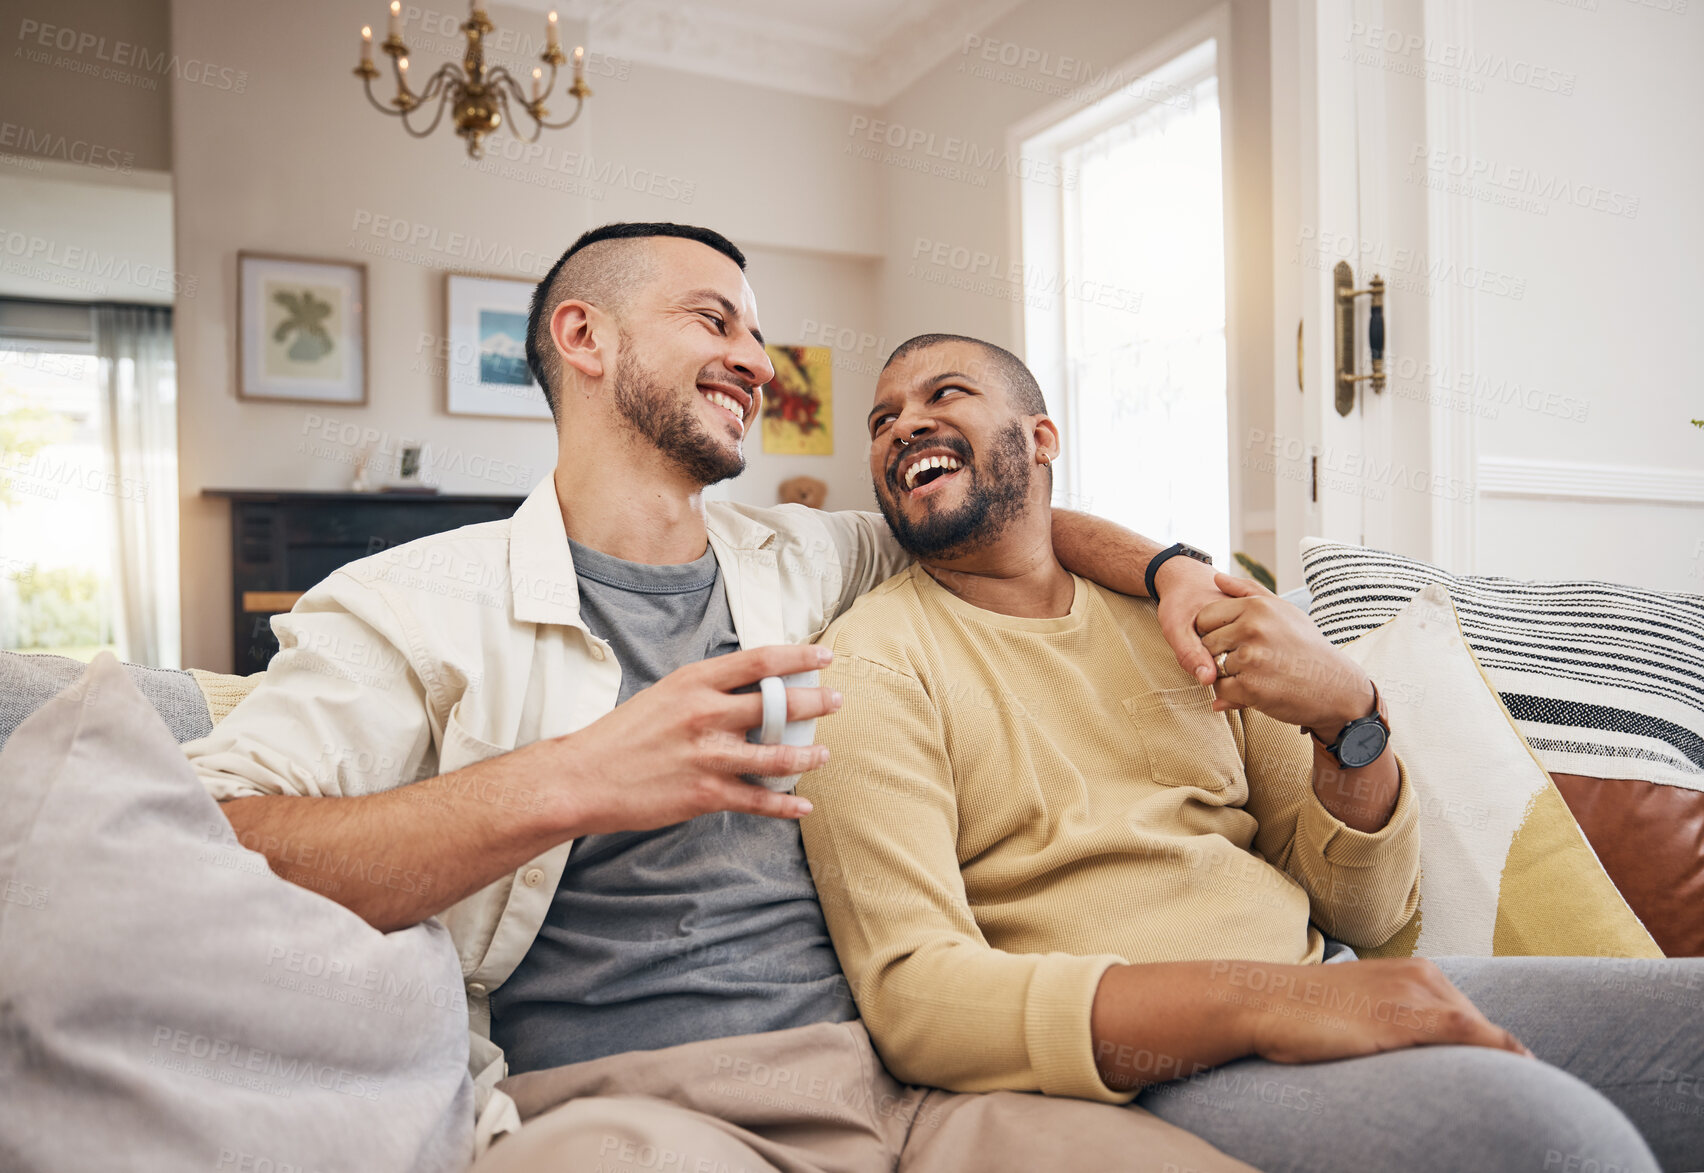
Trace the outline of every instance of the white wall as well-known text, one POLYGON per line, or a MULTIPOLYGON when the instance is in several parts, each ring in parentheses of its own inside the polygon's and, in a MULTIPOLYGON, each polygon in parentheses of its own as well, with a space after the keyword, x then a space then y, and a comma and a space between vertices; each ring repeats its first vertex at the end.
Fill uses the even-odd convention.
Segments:
POLYGON ((170 305, 177 295, 195 295, 174 275, 168 101, 171 84, 167 0, 60 0, 52 5, 8 2, 0 3, 0 35, 7 39, 0 77, 0 296, 66 300, 108 300, 170 305))
MULTIPOLYGON (((754 247, 748 251, 748 278, 757 296, 760 319, 766 338, 779 344, 830 345, 827 333, 838 323, 869 321, 876 315, 879 262, 871 259, 825 257, 796 251, 754 247)), ((814 476, 828 483, 827 509, 877 509, 867 468, 868 440, 864 422, 871 406, 880 359, 859 361, 857 354, 836 350, 833 377, 833 457, 764 454, 757 428, 746 441, 747 471, 726 486, 729 498, 756 503, 774 503, 779 482, 798 475, 814 476)))
POLYGON ((91 156, 115 157, 134 170, 169 171, 171 163, 168 109, 172 70, 168 0, 0 0, 0 34, 4 65, 0 70, 0 152, 80 163, 91 156))
POLYGON ((1535 0, 1470 5, 1472 49, 1548 71, 1560 89, 1488 80, 1470 102, 1471 147, 1499 188, 1482 181, 1470 201, 1478 264, 1525 278, 1525 296, 1480 298, 1476 326, 1480 364, 1489 377, 1521 384, 1530 407, 1510 402, 1476 421, 1481 488, 1475 563, 1480 572, 1525 577, 1599 577, 1665 589, 1704 592, 1704 434, 1688 422, 1704 415, 1696 356, 1704 234, 1699 202, 1704 182, 1704 15, 1692 6, 1605 0, 1589 9, 1535 0), (1668 501, 1590 499, 1620 492, 1645 493, 1668 501), (1542 481, 1562 481, 1562 497, 1532 495, 1542 481), (1534 202, 1503 207, 1492 200, 1504 194, 1534 202))
MULTIPOLYGON (((869 141, 870 127, 846 135, 849 148, 876 155, 862 162, 883 178, 887 211, 881 318, 874 328, 892 346, 919 332, 947 331, 987 338, 1022 354, 1023 340, 1011 298, 1013 284, 974 273, 913 259, 920 248, 940 242, 997 258, 996 269, 1018 261, 1015 235, 1016 191, 1007 174, 999 169, 950 168, 944 177, 905 166, 931 163, 929 141, 940 152, 951 138, 1004 154, 1010 129, 1060 101, 1066 91, 1125 62, 1215 6, 1211 0, 1028 0, 979 34, 987 40, 1016 45, 1032 63, 985 76, 980 44, 943 62, 878 112, 881 119, 921 144, 913 150, 894 149, 869 141), (955 288, 949 283, 968 278, 974 289, 955 288)), ((1232 0, 1230 72, 1234 75, 1230 128, 1227 253, 1234 269, 1227 303, 1232 369, 1240 373, 1232 392, 1242 428, 1270 429, 1272 405, 1271 247, 1267 0, 1232 0)), ((1248 532, 1243 548, 1272 564, 1272 480, 1248 475, 1242 484, 1241 511, 1248 532)), ((1060 388, 1043 386, 1044 393, 1057 397, 1060 388)))
MULTIPOLYGON (((237 19, 223 0, 172 0, 175 51, 243 71, 243 92, 177 82, 171 95, 179 268, 199 282, 194 302, 179 301, 178 324, 184 664, 224 669, 230 662, 228 521, 225 503, 200 496, 204 488, 346 488, 356 447, 326 437, 326 420, 430 442, 439 453, 484 456, 485 479, 450 471, 441 478, 446 492, 524 492, 554 464, 555 438, 550 424, 448 416, 443 410, 443 371, 431 360, 432 340, 443 331, 444 271, 480 270, 536 279, 581 230, 612 220, 674 220, 711 226, 749 248, 764 332, 776 343, 811 342, 797 333, 806 321, 872 318, 876 294, 873 258, 879 251, 880 178, 839 152, 855 107, 617 61, 595 61, 588 79, 596 93, 579 125, 544 135, 541 156, 499 149, 484 169, 468 166, 460 140, 444 128, 418 141, 368 106, 353 75, 361 21, 381 22, 382 4, 311 0, 291 6, 288 19, 237 19), (370 379, 368 404, 359 408, 238 401, 234 392, 235 268, 240 248, 368 263, 370 379), (448 243, 453 233, 478 238, 478 246, 448 243)), ((844 426, 867 413, 873 378, 837 369, 835 456, 766 458, 753 437, 751 470, 730 487, 733 497, 769 504, 782 477, 805 471, 831 482, 830 505, 857 505, 865 452, 844 426)), ((466 12, 447 3, 409 34, 417 74, 436 66, 454 47, 439 31, 466 12)), ((541 38, 542 14, 493 4, 493 22, 541 38)), ((565 22, 563 39, 571 46, 579 32, 565 22)))
POLYGON ((176 272, 172 236, 172 197, 170 176, 162 172, 108 169, 15 155, 0 165, 0 296, 76 301, 117 301, 170 305, 175 297, 192 300, 200 291, 176 272))

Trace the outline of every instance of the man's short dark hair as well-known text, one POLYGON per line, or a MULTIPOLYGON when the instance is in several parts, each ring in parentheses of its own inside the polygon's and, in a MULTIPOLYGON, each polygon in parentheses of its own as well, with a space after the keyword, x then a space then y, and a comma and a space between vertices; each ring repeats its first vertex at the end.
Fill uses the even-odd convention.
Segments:
POLYGON ((969 343, 982 349, 1005 384, 1013 406, 1023 415, 1046 415, 1047 408, 1044 396, 1033 374, 1024 362, 1008 350, 983 340, 967 336, 943 333, 930 333, 911 338, 895 349, 884 364, 883 370, 913 353, 945 343, 969 343))
POLYGON ((598 306, 618 318, 625 307, 627 295, 650 278, 654 270, 643 250, 606 244, 658 237, 671 237, 696 241, 724 254, 744 270, 748 261, 742 251, 723 235, 702 227, 660 222, 652 223, 612 223, 585 232, 568 248, 534 289, 527 328, 526 357, 531 374, 543 390, 554 419, 559 416, 556 382, 560 375, 560 363, 549 334, 549 321, 557 306, 567 300, 581 300, 598 306))

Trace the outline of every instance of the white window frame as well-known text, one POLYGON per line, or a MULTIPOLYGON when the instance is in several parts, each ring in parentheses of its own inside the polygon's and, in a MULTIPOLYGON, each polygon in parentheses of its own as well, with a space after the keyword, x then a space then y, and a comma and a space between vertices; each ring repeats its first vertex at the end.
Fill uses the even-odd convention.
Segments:
MULTIPOLYGON (((1230 233, 1236 184, 1232 145, 1235 140, 1230 4, 1221 3, 1113 69, 1107 93, 1087 102, 1080 96, 1060 100, 1011 128, 1006 145, 1012 158, 1024 157, 1058 168, 1066 151, 1110 126, 1132 118, 1182 77, 1196 73, 1183 56, 1212 40, 1219 99, 1225 300, 1226 442, 1230 539, 1233 551, 1246 549, 1242 500, 1242 476, 1234 437, 1242 434, 1237 341, 1235 258, 1230 233)), ((1075 439, 1074 389, 1066 360, 1069 298, 1059 297, 1051 308, 1032 310, 1021 299, 1013 303, 1014 335, 1024 340, 1024 358, 1048 395, 1051 414, 1059 425, 1066 445, 1054 496, 1063 506, 1082 499, 1078 467, 1070 458, 1075 439)), ((1009 243, 1026 268, 1063 279, 1068 242, 1063 189, 1014 178, 1009 180, 1009 243)))

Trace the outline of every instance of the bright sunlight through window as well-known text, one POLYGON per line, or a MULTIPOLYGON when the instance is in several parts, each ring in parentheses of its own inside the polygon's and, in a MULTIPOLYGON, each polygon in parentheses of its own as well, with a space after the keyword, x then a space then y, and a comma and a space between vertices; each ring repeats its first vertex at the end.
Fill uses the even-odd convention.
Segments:
MULTIPOLYGON (((1049 233, 1058 243, 1061 266, 1060 320, 1050 326, 1061 350, 1053 367, 1065 384, 1065 457, 1059 501, 1105 516, 1162 541, 1184 540, 1208 550, 1221 568, 1229 563, 1231 548, 1227 430, 1226 310, 1221 126, 1215 43, 1209 39, 1136 85, 1110 96, 1042 137, 1075 184, 1062 185, 1049 233)), ((1026 250, 1035 236, 1035 224, 1025 223, 1026 250)))

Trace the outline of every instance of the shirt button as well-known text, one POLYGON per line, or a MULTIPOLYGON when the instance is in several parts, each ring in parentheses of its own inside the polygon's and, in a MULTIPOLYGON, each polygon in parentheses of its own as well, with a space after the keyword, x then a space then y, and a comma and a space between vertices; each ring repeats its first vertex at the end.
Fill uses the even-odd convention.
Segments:
POLYGON ((605 651, 600 647, 594 646, 591 650, 591 654, 594 660, 601 662, 605 659, 605 651))
POLYGON ((477 996, 482 996, 487 992, 487 988, 485 984, 480 982, 472 982, 467 987, 467 993, 477 996))
POLYGON ((537 887, 542 881, 544 877, 544 872, 539 868, 534 867, 527 870, 523 876, 523 881, 526 886, 531 887, 537 887))

